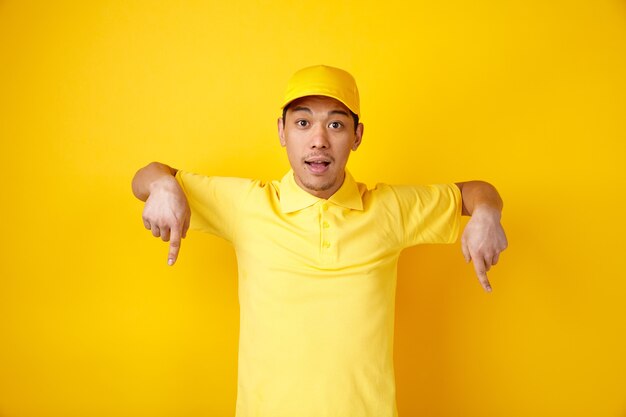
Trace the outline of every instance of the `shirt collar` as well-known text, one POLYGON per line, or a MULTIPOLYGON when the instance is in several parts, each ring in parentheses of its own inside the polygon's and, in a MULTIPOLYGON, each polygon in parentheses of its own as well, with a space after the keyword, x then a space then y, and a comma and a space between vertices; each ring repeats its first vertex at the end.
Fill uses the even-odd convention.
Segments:
MULTIPOLYGON (((280 204, 282 213, 288 213, 300 210, 308 207, 323 199, 317 197, 302 189, 295 181, 293 170, 290 170, 282 179, 280 183, 280 204)), ((359 187, 350 173, 346 171, 345 179, 342 185, 328 200, 328 201, 340 206, 350 209, 359 210, 363 210, 363 206, 359 187)))

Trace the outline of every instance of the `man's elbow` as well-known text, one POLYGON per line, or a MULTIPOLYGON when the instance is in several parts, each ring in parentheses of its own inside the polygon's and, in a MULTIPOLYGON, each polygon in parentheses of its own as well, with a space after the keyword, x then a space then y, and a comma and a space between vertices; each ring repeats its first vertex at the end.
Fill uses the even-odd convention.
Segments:
POLYGON ((455 183, 461 192, 463 202, 462 215, 471 215, 475 207, 478 205, 486 204, 497 208, 501 210, 503 205, 502 200, 495 186, 486 181, 480 180, 475 180, 471 181, 455 183))
POLYGON ((149 189, 150 183, 159 177, 165 175, 176 176, 177 170, 165 164, 155 161, 139 169, 133 177, 131 184, 132 190, 135 197, 142 201, 146 201, 150 193, 149 189))

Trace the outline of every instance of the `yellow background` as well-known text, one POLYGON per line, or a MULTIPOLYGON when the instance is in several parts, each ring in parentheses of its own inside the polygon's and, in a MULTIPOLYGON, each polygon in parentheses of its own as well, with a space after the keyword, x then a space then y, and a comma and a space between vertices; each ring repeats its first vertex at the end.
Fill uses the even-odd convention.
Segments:
POLYGON ((145 1, 43 2, 0 0, 0 125, 2 178, 0 292, 0 417, 68 416, 233 416, 236 391, 238 312, 235 256, 227 242, 192 232, 184 242, 177 266, 166 266, 167 246, 142 228, 140 203, 131 195, 130 180, 137 169, 154 160, 200 173, 279 179, 289 167, 275 131, 279 103, 288 77, 298 68, 322 62, 352 71, 360 86, 365 130, 363 145, 351 158, 349 170, 362 182, 427 183, 483 179, 496 184, 505 201, 503 222, 511 244, 490 276, 495 292, 484 294, 457 245, 411 248, 401 257, 398 281, 395 359, 400 417, 421 416, 626 416, 626 288, 624 269, 626 150, 626 3, 617 0, 435 1, 243 1, 225 2, 145 1))

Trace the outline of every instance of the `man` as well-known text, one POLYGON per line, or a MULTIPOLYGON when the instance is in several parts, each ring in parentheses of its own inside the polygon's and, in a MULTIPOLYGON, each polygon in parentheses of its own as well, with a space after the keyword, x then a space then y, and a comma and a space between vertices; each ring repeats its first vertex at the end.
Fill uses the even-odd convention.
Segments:
POLYGON ((291 169, 281 180, 268 183, 246 179, 199 176, 154 162, 138 171, 133 180, 133 193, 144 202, 143 223, 155 236, 170 242, 168 262, 171 266, 177 259, 181 241, 189 227, 218 235, 232 242, 237 252, 239 280, 240 322, 237 417, 300 417, 361 416, 384 417, 397 416, 393 367, 393 326, 397 259, 403 248, 422 243, 453 243, 458 235, 461 213, 472 216, 463 233, 462 246, 466 262, 472 260, 481 285, 491 291, 486 274, 508 244, 500 222, 502 202, 495 188, 481 181, 427 186, 393 186, 382 184, 371 190, 354 180, 345 168, 349 155, 361 145, 364 127, 359 121, 359 95, 353 76, 340 69, 317 65, 296 72, 289 83, 277 127, 281 145, 286 148, 291 169))

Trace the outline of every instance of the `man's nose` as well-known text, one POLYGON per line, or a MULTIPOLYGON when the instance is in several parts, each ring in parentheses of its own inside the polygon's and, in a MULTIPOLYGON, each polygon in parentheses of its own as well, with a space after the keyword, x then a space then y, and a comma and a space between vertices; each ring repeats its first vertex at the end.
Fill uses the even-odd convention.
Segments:
POLYGON ((329 148, 328 133, 324 125, 321 124, 317 126, 312 130, 311 144, 310 142, 312 148, 329 148))

